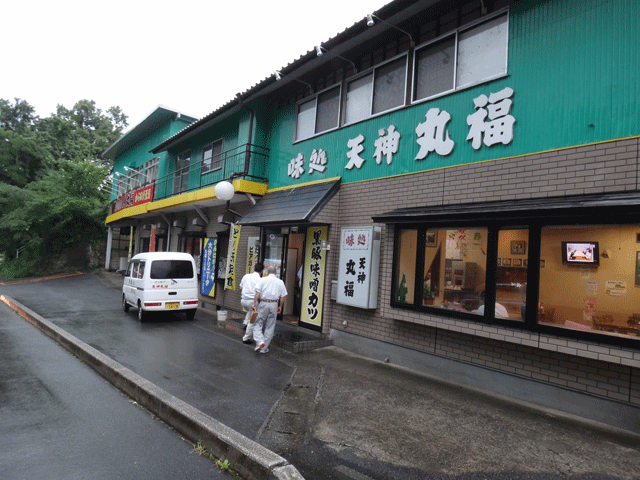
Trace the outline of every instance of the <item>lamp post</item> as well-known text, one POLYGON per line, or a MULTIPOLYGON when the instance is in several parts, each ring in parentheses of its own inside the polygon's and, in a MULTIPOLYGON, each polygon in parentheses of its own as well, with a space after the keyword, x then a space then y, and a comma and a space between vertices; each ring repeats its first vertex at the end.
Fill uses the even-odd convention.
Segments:
POLYGON ((229 201, 234 197, 235 191, 233 184, 230 182, 225 180, 218 183, 214 188, 215 196, 221 200, 225 201, 229 201))

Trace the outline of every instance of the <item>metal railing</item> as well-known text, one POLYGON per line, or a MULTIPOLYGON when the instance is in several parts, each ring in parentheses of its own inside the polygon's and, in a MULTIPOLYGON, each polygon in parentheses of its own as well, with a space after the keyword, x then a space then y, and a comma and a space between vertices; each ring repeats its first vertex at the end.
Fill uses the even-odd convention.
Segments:
MULTIPOLYGON (((248 178, 266 182, 266 164, 270 149, 249 143, 224 151, 219 155, 209 159, 209 163, 203 165, 203 160, 194 162, 192 158, 188 165, 174 171, 155 180, 154 201, 211 186, 223 180, 229 180, 233 175, 233 178, 248 178)), ((113 206, 118 199, 111 202, 113 206)))

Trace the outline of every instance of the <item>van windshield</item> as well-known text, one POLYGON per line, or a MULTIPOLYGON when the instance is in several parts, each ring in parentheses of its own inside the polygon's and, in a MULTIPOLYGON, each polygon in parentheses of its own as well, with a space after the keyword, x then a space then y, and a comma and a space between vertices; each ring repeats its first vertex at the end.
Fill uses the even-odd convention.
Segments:
POLYGON ((192 262, 185 260, 156 260, 151 263, 150 278, 153 279, 183 279, 188 278, 190 279, 194 277, 192 262))

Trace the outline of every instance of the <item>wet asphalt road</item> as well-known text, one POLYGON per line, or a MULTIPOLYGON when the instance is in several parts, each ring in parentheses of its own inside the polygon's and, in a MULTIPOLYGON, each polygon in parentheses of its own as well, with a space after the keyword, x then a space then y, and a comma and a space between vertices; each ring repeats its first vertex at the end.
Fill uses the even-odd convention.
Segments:
MULTIPOLYGON (((90 274, 79 277, 29 284, 0 286, 0 292, 13 298, 169 392, 286 458, 308 479, 335 480, 640 480, 640 442, 637 437, 608 432, 573 420, 454 385, 388 364, 361 357, 332 347, 296 355, 274 348, 269 355, 255 355, 252 348, 241 344, 240 335, 221 328, 206 315, 198 314, 192 323, 179 316, 164 316, 144 325, 137 322, 135 309, 126 315, 120 308, 120 292, 90 274)), ((42 335, 20 318, 14 318, 38 335, 42 335)), ((156 478, 182 478, 169 472, 156 478)), ((136 478, 106 475, 99 478, 136 478)), ((89 426, 87 432, 102 431, 89 426)), ((39 475, 16 478, 44 478, 39 475)), ((111 393, 122 399, 114 388, 111 393)))
POLYGON ((0 292, 11 297, 73 335, 165 390, 249 438, 255 438, 258 432, 291 376, 293 369, 269 355, 256 355, 251 347, 241 348, 234 342, 216 332, 216 326, 205 315, 197 316, 195 321, 187 321, 183 314, 153 316, 145 323, 138 322, 135 308, 126 313, 122 310, 120 292, 106 286, 94 275, 86 274, 81 276, 31 283, 1 286, 0 292))
POLYGON ((161 422, 153 419, 149 413, 137 406, 93 371, 17 315, 3 303, 0 303, 0 479, 70 479, 111 478, 144 479, 148 478, 221 479, 230 477, 217 468, 212 461, 192 453, 192 446, 161 422))

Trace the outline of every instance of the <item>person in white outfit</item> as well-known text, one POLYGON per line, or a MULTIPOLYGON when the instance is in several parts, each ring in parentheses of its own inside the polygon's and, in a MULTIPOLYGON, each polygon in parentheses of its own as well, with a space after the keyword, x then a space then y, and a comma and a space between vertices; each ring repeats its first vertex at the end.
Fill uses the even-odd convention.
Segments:
POLYGON ((283 281, 276 277, 276 268, 270 265, 267 270, 268 276, 260 279, 256 285, 255 290, 254 304, 257 308, 257 317, 254 324, 253 335, 257 345, 254 351, 259 351, 263 354, 268 352, 268 348, 274 334, 277 315, 281 312, 287 292, 286 288, 283 281))
MULTIPOLYGON (((501 304, 500 305, 496 300, 495 305, 495 309, 494 314, 496 318, 509 318, 509 314, 506 308, 501 304)), ((484 304, 485 291, 483 290, 480 295, 481 300, 483 303, 480 307, 472 312, 477 314, 484 315, 484 304)))
POLYGON ((262 263, 257 262, 254 266, 254 271, 244 275, 240 283, 241 292, 241 307, 247 312, 242 324, 246 330, 243 339, 243 343, 248 344, 252 344, 252 339, 251 341, 254 325, 249 320, 254 303, 255 291, 255 287, 257 283, 261 278, 263 267, 262 263))

